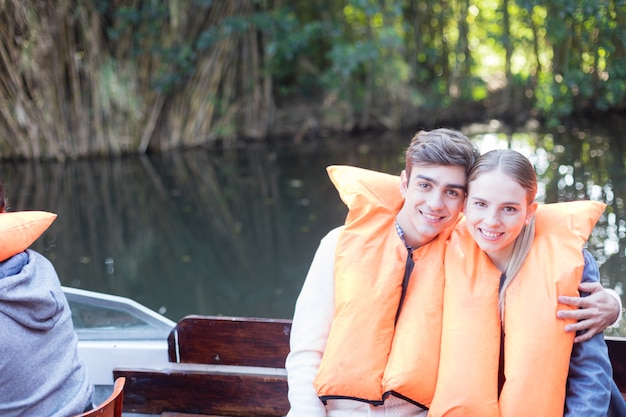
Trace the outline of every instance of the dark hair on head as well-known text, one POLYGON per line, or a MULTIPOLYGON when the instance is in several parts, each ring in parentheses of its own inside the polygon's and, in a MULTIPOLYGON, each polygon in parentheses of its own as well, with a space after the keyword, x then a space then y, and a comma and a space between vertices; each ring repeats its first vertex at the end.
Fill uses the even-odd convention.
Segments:
MULTIPOLYGON (((468 192, 471 187, 471 183, 479 176, 497 171, 510 177, 518 183, 526 192, 528 206, 534 201, 537 191, 537 179, 535 171, 528 158, 516 151, 509 149, 489 151, 478 158, 468 174, 467 183, 468 192)), ((501 285, 499 292, 499 307, 501 319, 504 319, 505 296, 506 290, 521 268, 533 244, 535 233, 535 222, 534 217, 524 226, 515 241, 512 254, 503 273, 505 278, 501 285)))
POLYGON ((420 131, 413 137, 409 146, 406 151, 406 170, 407 176, 409 179, 413 165, 435 165, 456 166, 465 168, 466 175, 480 154, 478 150, 470 140, 465 135, 458 131, 444 128, 440 128, 430 131, 420 131))

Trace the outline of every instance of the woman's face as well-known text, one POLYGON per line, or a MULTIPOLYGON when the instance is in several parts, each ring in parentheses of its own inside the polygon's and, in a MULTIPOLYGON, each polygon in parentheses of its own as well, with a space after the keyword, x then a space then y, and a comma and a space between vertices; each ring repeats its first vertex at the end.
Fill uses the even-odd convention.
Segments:
POLYGON ((527 191, 512 177, 499 171, 491 171, 479 174, 468 186, 468 193, 465 203, 465 213, 468 230, 481 249, 487 253, 497 267, 503 271, 510 258, 515 241, 524 226, 531 218, 537 207, 537 203, 527 204, 527 191))

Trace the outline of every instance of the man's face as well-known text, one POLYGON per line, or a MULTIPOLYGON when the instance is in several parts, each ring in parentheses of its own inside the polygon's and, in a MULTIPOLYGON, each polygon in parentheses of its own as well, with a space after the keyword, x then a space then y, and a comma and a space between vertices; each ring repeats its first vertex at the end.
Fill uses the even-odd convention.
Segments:
POLYGON ((411 178, 407 177, 406 171, 401 172, 401 193, 406 200, 397 216, 397 221, 404 232, 407 243, 416 248, 431 241, 442 231, 456 221, 463 206, 465 191, 466 174, 463 167, 439 165, 412 165, 411 178))

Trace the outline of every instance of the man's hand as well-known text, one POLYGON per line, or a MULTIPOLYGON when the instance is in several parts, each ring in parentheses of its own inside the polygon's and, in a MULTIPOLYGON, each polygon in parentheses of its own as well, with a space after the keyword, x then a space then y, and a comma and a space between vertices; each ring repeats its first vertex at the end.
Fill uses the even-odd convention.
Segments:
POLYGON ((579 284, 579 290, 590 294, 587 296, 581 297, 559 296, 558 302, 579 308, 574 310, 561 310, 557 312, 557 317, 563 319, 573 319, 577 321, 576 323, 565 325, 565 331, 570 332, 582 331, 574 340, 575 343, 586 341, 595 335, 602 332, 609 326, 615 322, 621 313, 618 301, 605 290, 600 283, 594 282, 588 282, 579 284))

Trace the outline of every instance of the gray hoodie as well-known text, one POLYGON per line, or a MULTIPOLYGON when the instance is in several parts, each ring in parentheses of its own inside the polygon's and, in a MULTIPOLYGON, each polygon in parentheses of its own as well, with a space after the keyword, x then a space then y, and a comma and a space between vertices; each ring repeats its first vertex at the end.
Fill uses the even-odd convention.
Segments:
POLYGON ((93 388, 88 379, 87 369, 77 354, 77 337, 73 327, 69 306, 54 268, 47 259, 35 251, 27 250, 0 263, 0 417, 22 416, 35 417, 69 417, 82 413, 90 402, 93 388))

